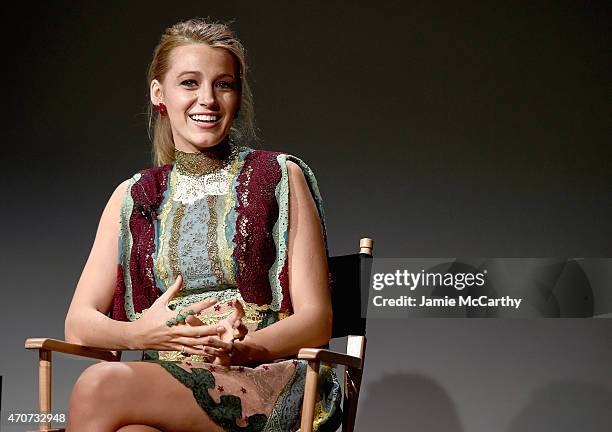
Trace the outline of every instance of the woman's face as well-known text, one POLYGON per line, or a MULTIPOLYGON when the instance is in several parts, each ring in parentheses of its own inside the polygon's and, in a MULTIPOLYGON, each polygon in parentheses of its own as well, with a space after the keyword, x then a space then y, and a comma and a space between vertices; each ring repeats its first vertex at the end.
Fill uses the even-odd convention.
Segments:
POLYGON ((234 116, 240 105, 240 93, 238 87, 237 66, 235 58, 227 50, 220 48, 213 48, 205 44, 191 44, 174 48, 170 55, 170 67, 162 83, 156 80, 151 82, 151 99, 154 104, 162 102, 166 105, 169 119, 171 124, 174 142, 177 149, 188 152, 200 151, 214 146, 224 139, 229 132, 234 116))

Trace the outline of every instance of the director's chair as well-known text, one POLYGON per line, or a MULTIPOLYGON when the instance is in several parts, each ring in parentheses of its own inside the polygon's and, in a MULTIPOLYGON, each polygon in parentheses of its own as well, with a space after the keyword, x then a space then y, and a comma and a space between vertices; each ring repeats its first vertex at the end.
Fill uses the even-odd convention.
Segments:
MULTIPOLYGON (((366 350, 366 321, 365 316, 373 246, 373 240, 369 238, 361 238, 359 253, 348 255, 329 257, 328 264, 331 275, 333 315, 333 326, 332 339, 348 336, 346 354, 318 348, 301 348, 296 358, 308 361, 302 409, 300 432, 312 432, 318 381, 319 368, 322 362, 332 365, 345 365, 343 393, 343 411, 342 432, 352 432, 354 428, 366 350)), ((39 413, 51 413, 51 392, 52 352, 75 355, 105 361, 121 361, 121 351, 107 350, 100 348, 94 348, 49 338, 27 338, 24 348, 39 351, 39 413)), ((52 428, 51 422, 41 422, 37 431, 64 432, 65 428, 52 428)))

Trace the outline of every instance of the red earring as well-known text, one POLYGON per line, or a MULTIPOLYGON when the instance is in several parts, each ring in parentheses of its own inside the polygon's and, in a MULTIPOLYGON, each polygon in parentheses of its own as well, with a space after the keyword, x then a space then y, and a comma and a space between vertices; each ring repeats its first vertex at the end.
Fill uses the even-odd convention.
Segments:
POLYGON ((164 103, 159 103, 159 105, 153 105, 154 109, 158 111, 162 117, 167 115, 167 109, 164 103))

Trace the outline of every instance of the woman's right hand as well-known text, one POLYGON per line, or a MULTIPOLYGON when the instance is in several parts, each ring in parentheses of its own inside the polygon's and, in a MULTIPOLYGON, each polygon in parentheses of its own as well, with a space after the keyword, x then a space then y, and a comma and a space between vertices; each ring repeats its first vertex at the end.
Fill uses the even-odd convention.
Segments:
MULTIPOLYGON (((206 353, 201 346, 224 348, 217 335, 225 330, 217 325, 201 325, 195 326, 182 324, 178 324, 168 327, 165 323, 175 317, 180 311, 168 308, 169 302, 182 287, 182 276, 179 275, 171 286, 147 309, 143 313, 136 321, 132 322, 129 332, 126 336, 129 344, 136 350, 145 350, 150 349, 155 350, 182 351, 183 353, 205 355, 206 353)), ((211 298, 189 305, 184 311, 192 310, 196 314, 216 303, 217 299, 211 298)))

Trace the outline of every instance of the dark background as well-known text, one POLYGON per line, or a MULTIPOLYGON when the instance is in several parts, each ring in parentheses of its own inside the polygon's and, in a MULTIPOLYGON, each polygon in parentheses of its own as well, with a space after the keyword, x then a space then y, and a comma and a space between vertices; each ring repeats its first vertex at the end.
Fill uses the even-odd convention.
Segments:
MULTIPOLYGON (((64 319, 73 291, 92 244, 100 214, 114 187, 151 162, 145 115, 148 97, 147 66, 162 30, 177 21, 201 15, 230 20, 247 49, 261 141, 256 147, 289 152, 303 159, 316 173, 324 201, 331 254, 355 252, 360 236, 375 239, 374 255, 382 257, 475 256, 502 257, 612 257, 610 2, 571 1, 551 2, 246 2, 75 2, 26 4, 4 11, 4 108, 7 131, 2 182, 4 189, 2 268, 4 274, 2 334, 3 416, 7 412, 32 412, 36 407, 36 354, 22 349, 25 337, 63 337, 64 319)), ((369 321, 368 352, 357 430, 418 430, 460 432, 608 431, 612 420, 612 326, 608 320, 504 320, 414 319, 369 321)), ((54 411, 65 413, 72 383, 90 362, 56 355, 54 374, 54 411)))

